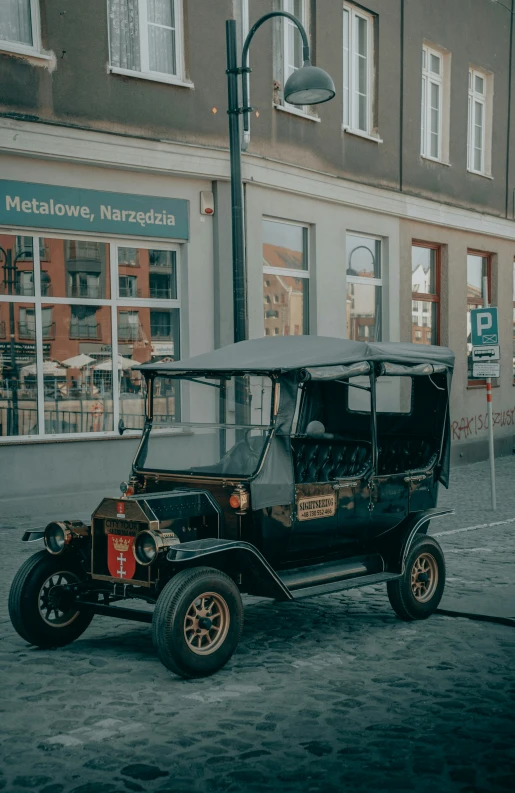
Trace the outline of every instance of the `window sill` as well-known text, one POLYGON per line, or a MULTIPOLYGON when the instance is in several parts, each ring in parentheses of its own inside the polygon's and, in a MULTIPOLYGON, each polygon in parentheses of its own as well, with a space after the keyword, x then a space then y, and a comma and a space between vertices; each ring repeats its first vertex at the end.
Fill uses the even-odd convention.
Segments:
POLYGON ((448 167, 452 167, 450 163, 439 159, 430 157, 431 156, 420 154, 421 159, 425 160, 429 162, 441 165, 448 167))
POLYGON ((109 66, 108 70, 110 73, 156 82, 174 85, 190 89, 194 89, 194 85, 191 81, 187 81, 175 76, 156 73, 145 73, 129 69, 119 67, 109 66))
POLYGON ((0 41, 0 54, 18 55, 23 56, 37 62, 37 61, 41 62, 41 65, 46 65, 50 62, 55 62, 55 57, 51 54, 43 52, 34 47, 31 47, 5 41, 0 41))
MULTIPOLYGON (((67 443, 83 441, 116 441, 133 440, 141 438, 143 430, 133 431, 126 431, 122 436, 116 431, 111 431, 102 432, 54 434, 27 436, 4 436, 0 438, 0 448, 6 446, 18 445, 58 443, 67 443)), ((162 436, 193 435, 193 432, 183 428, 160 428, 156 430, 156 435, 162 436)))
POLYGON ((300 110, 298 110, 293 107, 286 107, 286 106, 274 103, 273 106, 276 110, 282 111, 314 122, 320 123, 321 119, 318 115, 313 115, 300 110))
POLYGON ((490 174, 488 174, 480 172, 467 168, 468 173, 482 177, 488 179, 492 180, 495 178, 490 174))
POLYGON ((383 142, 379 135, 375 135, 351 128, 344 125, 343 124, 342 129, 345 133, 349 134, 366 139, 379 144, 383 142))

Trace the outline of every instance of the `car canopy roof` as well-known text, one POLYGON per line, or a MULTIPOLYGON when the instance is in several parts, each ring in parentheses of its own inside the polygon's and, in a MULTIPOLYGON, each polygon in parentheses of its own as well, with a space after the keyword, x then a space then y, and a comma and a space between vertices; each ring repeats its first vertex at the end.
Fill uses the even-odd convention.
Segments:
POLYGON ((150 372, 174 375, 182 373, 221 372, 234 374, 243 373, 283 373, 324 367, 345 366, 365 362, 384 362, 411 367, 426 363, 452 372, 454 364, 454 354, 445 347, 396 342, 371 343, 319 336, 285 336, 281 337, 264 337, 232 344, 213 351, 175 362, 154 362, 135 367, 145 373, 150 372))

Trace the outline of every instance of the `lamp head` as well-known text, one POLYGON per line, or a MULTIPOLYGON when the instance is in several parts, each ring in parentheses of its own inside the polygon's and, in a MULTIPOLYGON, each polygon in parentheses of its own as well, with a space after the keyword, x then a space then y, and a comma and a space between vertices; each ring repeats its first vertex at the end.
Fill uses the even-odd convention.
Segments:
POLYGON ((295 70, 287 80, 284 89, 284 98, 287 103, 294 105, 307 105, 320 104, 330 100, 335 96, 335 89, 333 81, 329 74, 319 67, 312 66, 309 60, 304 62, 303 66, 295 70))

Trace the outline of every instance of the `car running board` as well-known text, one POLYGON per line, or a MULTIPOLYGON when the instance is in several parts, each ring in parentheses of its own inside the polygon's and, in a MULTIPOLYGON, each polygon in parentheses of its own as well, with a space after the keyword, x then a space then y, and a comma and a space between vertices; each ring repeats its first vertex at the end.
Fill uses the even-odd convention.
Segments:
POLYGON ((384 560, 380 554, 371 554, 357 557, 345 558, 315 565, 280 571, 279 575, 282 583, 287 588, 294 599, 327 592, 331 592, 372 583, 377 583, 398 577, 398 575, 384 572, 384 560))
POLYGON ((399 574, 385 573, 375 573, 377 574, 366 575, 351 579, 342 580, 326 584, 322 584, 295 590, 291 593, 294 600, 297 599, 336 592, 369 585, 382 583, 400 578, 399 574))

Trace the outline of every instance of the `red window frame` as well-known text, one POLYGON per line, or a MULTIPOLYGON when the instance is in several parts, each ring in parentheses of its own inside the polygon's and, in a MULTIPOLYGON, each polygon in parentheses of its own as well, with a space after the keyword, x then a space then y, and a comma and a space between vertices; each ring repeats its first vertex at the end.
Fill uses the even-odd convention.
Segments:
MULTIPOLYGON (((467 249, 467 259, 469 255, 477 256, 487 260, 487 276, 488 298, 489 304, 492 305, 492 254, 484 251, 480 251, 472 249, 467 249)), ((482 296, 476 299, 469 299, 467 294, 466 299, 467 314, 470 308, 476 308, 484 306, 482 296)), ((486 384, 486 379, 480 380, 473 379, 473 380, 468 379, 467 387, 471 388, 478 387, 484 387, 486 384)), ((468 371, 468 359, 467 361, 467 373, 468 371)))
POLYGON ((421 240, 412 240, 412 247, 418 247, 435 250, 435 294, 428 293, 412 292, 412 306, 414 301, 436 303, 436 345, 440 345, 440 326, 441 304, 441 260, 442 248, 441 244, 429 242, 421 240))

